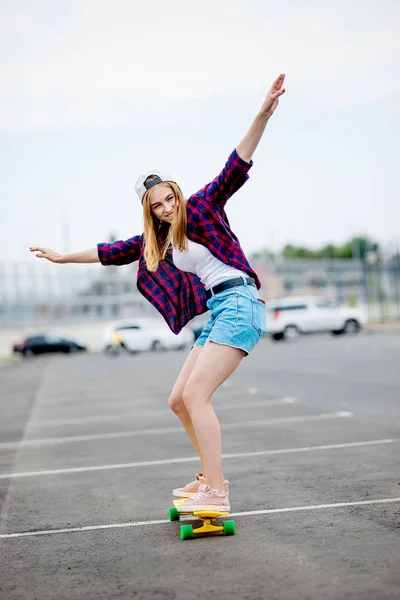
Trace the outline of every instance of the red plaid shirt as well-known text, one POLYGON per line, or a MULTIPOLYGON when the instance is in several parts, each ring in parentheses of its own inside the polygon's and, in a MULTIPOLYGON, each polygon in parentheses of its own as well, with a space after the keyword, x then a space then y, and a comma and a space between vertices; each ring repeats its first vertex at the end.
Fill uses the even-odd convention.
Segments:
MULTIPOLYGON (((176 334, 194 317, 207 311, 205 287, 196 275, 179 270, 173 263, 171 253, 161 262, 155 272, 148 271, 144 259, 143 233, 124 241, 98 244, 98 254, 100 262, 104 265, 123 265, 139 260, 137 279, 137 286, 139 290, 162 315, 172 331, 176 334)), ((214 256, 225 264, 237 268, 255 279, 257 288, 261 287, 260 281, 248 262, 237 238, 231 229, 224 208, 227 201, 248 179, 248 171, 254 162, 248 163, 241 159, 234 149, 229 157, 221 173, 210 183, 189 198, 187 202, 187 238, 205 246, 214 256)))

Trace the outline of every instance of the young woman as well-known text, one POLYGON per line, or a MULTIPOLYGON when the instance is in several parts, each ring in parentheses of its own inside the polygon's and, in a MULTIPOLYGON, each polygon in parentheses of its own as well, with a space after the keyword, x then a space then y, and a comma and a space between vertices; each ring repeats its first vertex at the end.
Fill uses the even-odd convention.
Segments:
POLYGON ((144 222, 144 233, 124 241, 98 244, 97 248, 71 254, 63 255, 42 247, 30 247, 36 256, 57 263, 81 263, 100 262, 104 265, 122 265, 138 260, 137 288, 160 312, 174 333, 178 333, 187 322, 195 316, 210 310, 209 321, 187 357, 169 398, 170 407, 179 418, 199 455, 203 468, 194 481, 181 488, 173 490, 174 495, 188 498, 180 507, 181 512, 206 509, 230 511, 228 483, 223 477, 221 454, 221 428, 211 402, 212 395, 236 369, 241 361, 254 347, 266 331, 265 305, 258 297, 259 279, 249 264, 237 238, 231 229, 224 208, 227 201, 247 180, 253 154, 284 90, 283 85, 285 76, 281 74, 275 81, 248 132, 229 157, 221 173, 210 183, 185 201, 181 190, 168 174, 157 170, 152 170, 140 176, 135 187, 143 206, 144 222))

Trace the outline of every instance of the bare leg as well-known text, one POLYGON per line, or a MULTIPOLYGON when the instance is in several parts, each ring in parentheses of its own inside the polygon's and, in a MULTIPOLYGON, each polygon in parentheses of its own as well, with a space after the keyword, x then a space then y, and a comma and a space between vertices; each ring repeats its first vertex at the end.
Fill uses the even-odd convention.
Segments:
POLYGON ((196 345, 190 352, 175 383, 169 398, 169 404, 174 413, 178 416, 200 458, 204 469, 204 465, 200 449, 193 426, 189 411, 187 409, 183 401, 183 390, 196 362, 202 351, 202 347, 196 345))
POLYGON ((199 446, 207 482, 211 487, 222 491, 224 480, 222 469, 221 446, 221 431, 219 421, 210 402, 211 396, 215 391, 236 369, 245 355, 245 352, 239 349, 210 342, 206 343, 194 366, 183 391, 183 399, 190 415, 197 441, 199 446))

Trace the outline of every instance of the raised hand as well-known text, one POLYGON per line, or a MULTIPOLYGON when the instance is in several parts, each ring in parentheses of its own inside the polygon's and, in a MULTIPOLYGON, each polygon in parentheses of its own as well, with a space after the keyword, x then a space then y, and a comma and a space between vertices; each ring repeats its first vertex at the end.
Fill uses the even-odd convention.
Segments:
POLYGON ((282 87, 285 79, 285 74, 280 74, 274 82, 271 87, 268 93, 260 112, 265 115, 271 116, 275 110, 278 105, 280 96, 285 93, 286 90, 282 87))
POLYGON ((38 252, 36 255, 37 258, 44 258, 54 263, 58 263, 62 262, 63 255, 52 250, 47 248, 39 247, 31 247, 29 248, 31 252, 38 252))
POLYGON ((279 97, 286 91, 283 87, 285 76, 284 74, 280 74, 271 87, 265 100, 261 108, 247 133, 236 148, 238 154, 244 161, 249 162, 260 141, 270 117, 275 110, 279 101, 279 97))

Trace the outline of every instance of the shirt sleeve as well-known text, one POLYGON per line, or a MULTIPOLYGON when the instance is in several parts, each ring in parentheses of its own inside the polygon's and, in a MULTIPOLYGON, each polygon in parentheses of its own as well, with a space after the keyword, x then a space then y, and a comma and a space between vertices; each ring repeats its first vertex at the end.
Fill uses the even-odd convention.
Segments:
POLYGON ((100 263, 105 266, 114 265, 123 265, 131 263, 139 259, 142 246, 143 235, 138 235, 126 240, 121 240, 110 243, 105 242, 97 244, 98 255, 100 263))
POLYGON ((229 198, 242 187, 249 177, 248 172, 253 164, 252 159, 249 164, 240 157, 234 149, 228 159, 224 167, 217 177, 202 189, 200 193, 205 199, 211 203, 215 203, 224 206, 229 198))

